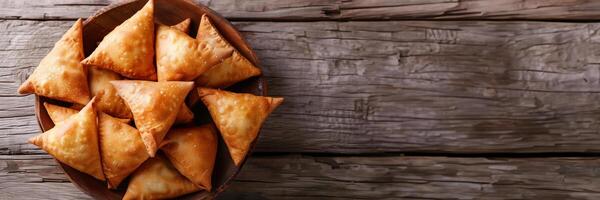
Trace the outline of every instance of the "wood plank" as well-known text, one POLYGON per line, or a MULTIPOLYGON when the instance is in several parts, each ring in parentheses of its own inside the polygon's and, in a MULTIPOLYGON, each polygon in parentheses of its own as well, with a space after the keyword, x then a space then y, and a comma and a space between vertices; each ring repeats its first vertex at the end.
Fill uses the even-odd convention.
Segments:
MULTIPOLYGON (((600 102, 600 56, 599 51, 600 23, 588 23, 447 21, 443 22, 408 21, 404 22, 239 22, 235 23, 255 49, 262 62, 272 96, 284 96, 287 100, 266 122, 256 150, 260 152, 328 152, 334 153, 426 152, 484 153, 489 152, 599 152, 600 102)), ((31 97, 21 97, 14 95, 18 86, 71 22, 65 21, 38 21, 9 20, 0 22, 0 63, 0 130, 0 154, 19 154, 42 153, 36 148, 24 142, 39 130, 34 120, 31 97)))
POLYGON ((0 195, 0 199, 77 199, 92 199, 79 190, 71 183, 60 169, 55 161, 48 155, 21 155, 17 156, 0 156, 0 195))
MULTIPOLYGON (((336 157, 296 155, 284 155, 280 156, 256 156, 251 158, 229 190, 220 197, 224 199, 311 199, 317 198, 338 199, 397 199, 402 198, 413 199, 417 198, 422 199, 600 199, 600 185, 596 183, 600 176, 597 169, 600 164, 600 158, 580 158, 574 157, 552 158, 467 158, 390 156, 376 157, 336 157)), ((67 181, 50 157, 43 155, 19 155, 17 156, 0 156, 0 192, 11 198, 26 199, 40 197, 50 197, 58 199, 80 199, 84 197, 81 192, 74 191, 74 186, 69 187, 67 181)))
MULTIPOLYGON (((227 0, 192 0, 195 2, 207 5, 227 18, 235 20, 360 20, 419 19, 488 19, 555 20, 600 20, 600 2, 584 0, 491 0, 408 0, 401 1, 391 0, 300 0, 288 1, 266 0, 245 1, 227 0)), ((119 0, 60 0, 28 1, 0 0, 0 19, 67 19, 86 18, 102 7, 119 0)))
MULTIPOLYGON (((201 0, 192 0, 190 1, 207 5, 224 16, 231 19, 282 20, 302 20, 327 19, 330 13, 336 13, 336 0, 308 0, 282 1, 270 0, 248 1, 239 1, 227 0, 223 1, 201 0)), ((121 0, 60 0, 28 1, 0 0, 0 19, 23 19, 27 20, 50 19, 68 19, 87 18, 101 8, 115 2, 119 2, 121 0)))

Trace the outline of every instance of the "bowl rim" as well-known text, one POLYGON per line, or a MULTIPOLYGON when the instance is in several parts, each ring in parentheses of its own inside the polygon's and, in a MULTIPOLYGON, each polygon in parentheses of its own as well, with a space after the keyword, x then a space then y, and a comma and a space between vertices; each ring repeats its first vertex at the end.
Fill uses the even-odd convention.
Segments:
MULTIPOLYGON (((212 21, 216 18, 227 26, 232 28, 234 36, 238 38, 237 43, 229 43, 232 45, 245 57, 253 64, 257 67, 262 70, 259 60, 254 51, 237 29, 227 19, 205 5, 199 2, 194 2, 187 0, 153 0, 156 1, 164 1, 168 2, 177 1, 184 3, 197 8, 206 13, 208 13, 212 21)), ((261 134, 260 130, 251 144, 248 152, 242 161, 239 166, 234 166, 237 170, 223 182, 225 183, 213 189, 209 194, 213 198, 224 191, 232 184, 234 178, 238 175, 248 158, 252 153, 261 134)), ((35 98, 34 103, 34 107, 37 123, 43 133, 52 128, 54 124, 50 125, 43 122, 42 116, 45 114, 47 117, 47 112, 43 104, 47 98, 34 94, 35 98), (45 130, 44 126, 48 126, 49 128, 45 130)), ((148 0, 121 0, 103 7, 87 18, 83 23, 83 28, 84 28, 95 19, 112 10, 117 8, 141 1, 145 2, 148 0)), ((81 191, 93 198, 98 199, 99 197, 89 191, 73 178, 71 174, 65 170, 65 167, 69 167, 53 157, 52 158, 57 162, 59 167, 67 177, 71 183, 77 187, 81 191)), ((263 72, 261 74, 255 77, 257 82, 257 91, 259 96, 267 96, 268 90, 267 82, 264 78, 263 72)), ((219 132, 218 137, 221 137, 219 132)))

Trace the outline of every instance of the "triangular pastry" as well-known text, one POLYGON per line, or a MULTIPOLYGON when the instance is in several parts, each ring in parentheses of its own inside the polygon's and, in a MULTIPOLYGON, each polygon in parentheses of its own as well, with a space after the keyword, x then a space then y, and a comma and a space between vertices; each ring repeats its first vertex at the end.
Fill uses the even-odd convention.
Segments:
POLYGON ((194 114, 184 102, 180 108, 176 116, 175 123, 178 124, 183 124, 191 122, 194 118, 194 114))
POLYGON ((219 48, 234 50, 233 54, 222 62, 203 73, 196 79, 196 83, 200 86, 214 88, 224 88, 232 85, 238 82, 260 74, 261 72, 259 68, 254 65, 236 50, 223 38, 215 27, 211 23, 207 15, 203 15, 199 27, 198 33, 196 38, 199 40, 204 41, 219 48))
POLYGON ((187 34, 189 32, 189 28, 191 21, 191 20, 192 19, 188 18, 175 25, 171 26, 172 27, 177 29, 181 31, 182 32, 187 34))
POLYGON ((251 144, 257 136, 259 129, 266 118, 276 107, 282 103, 283 98, 279 98, 256 96, 249 94, 241 94, 219 90, 204 88, 198 88, 198 92, 202 100, 207 107, 213 120, 220 132, 224 140, 227 145, 232 158, 235 164, 239 166, 248 152, 251 144))
POLYGON ((89 70, 89 81, 90 91, 92 96, 96 96, 96 106, 98 110, 118 118, 131 119, 132 115, 130 110, 127 106, 123 100, 117 93, 115 88, 110 83, 110 81, 115 80, 120 80, 123 78, 118 74, 108 70, 91 67, 89 70))
POLYGON ((116 188, 129 174, 133 172, 149 157, 144 144, 142 141, 141 136, 138 130, 119 120, 99 111, 98 123, 99 125, 99 142, 101 151, 102 167, 108 183, 108 187, 112 189, 116 188))
POLYGON ((226 59, 221 63, 215 66, 206 72, 200 75, 195 81, 198 86, 214 88, 225 88, 232 85, 236 83, 247 79, 251 77, 260 75, 261 73, 260 69, 255 66, 248 60, 237 51, 235 51, 230 57, 226 59))
POLYGON ((44 106, 50 118, 55 125, 58 123, 63 121, 74 115, 75 115, 80 111, 75 109, 60 106, 44 102, 44 106))
POLYGON ((51 129, 30 139, 29 142, 41 148, 61 162, 74 168, 82 172, 90 175, 100 180, 105 180, 102 169, 98 143, 98 138, 96 117, 96 113, 93 105, 94 99, 91 100, 79 113, 59 123, 51 129))
POLYGON ((208 124, 197 127, 175 128, 170 130, 163 142, 161 149, 177 170, 183 175, 203 189, 210 191, 211 189, 211 177, 215 161, 217 148, 217 143, 216 130, 212 124, 208 124))
POLYGON ((186 96, 193 86, 193 82, 182 82, 174 81, 160 82, 144 81, 123 80, 119 81, 110 81, 117 90, 118 94, 122 97, 132 112, 136 126, 141 133, 143 141, 146 146, 149 155, 153 157, 158 148, 158 146, 174 122, 177 114, 186 96))
MULTIPOLYGON (((48 114, 53 123, 56 124, 65 120, 74 115, 78 113, 80 111, 77 109, 69 108, 56 105, 45 102, 44 103, 44 107, 45 107, 48 114)), ((129 123, 130 119, 126 119, 118 118, 116 119, 124 123, 129 123)), ((96 102, 97 104, 97 99, 96 102)))
POLYGON ((156 80, 156 70, 153 63, 154 53, 154 21, 153 17, 154 9, 154 0, 149 0, 144 7, 105 36, 92 54, 82 61, 83 64, 90 65, 110 70, 118 73, 126 77, 134 79, 156 80))
POLYGON ((205 13, 201 19, 200 25, 199 25, 197 34, 196 39, 205 43, 206 43, 213 48, 216 49, 223 51, 233 51, 235 50, 220 34, 217 29, 213 26, 208 17, 205 13))
POLYGON ((161 154, 147 160, 133 173, 126 192, 122 200, 145 199, 168 199, 173 198, 200 190, 200 189, 189 180, 178 172, 161 154))
POLYGON ((158 78, 159 81, 191 81, 212 67, 231 55, 233 49, 228 49, 218 48, 207 43, 195 39, 182 32, 177 29, 162 25, 159 25, 157 29, 156 44, 156 58, 158 78))
POLYGON ((18 91, 21 94, 29 94, 34 93, 38 95, 69 102, 85 105, 90 99, 89 91, 87 83, 86 70, 80 62, 84 57, 82 31, 82 20, 78 19, 75 23, 62 37, 54 46, 52 50, 42 59, 38 66, 29 77, 19 88, 18 91))

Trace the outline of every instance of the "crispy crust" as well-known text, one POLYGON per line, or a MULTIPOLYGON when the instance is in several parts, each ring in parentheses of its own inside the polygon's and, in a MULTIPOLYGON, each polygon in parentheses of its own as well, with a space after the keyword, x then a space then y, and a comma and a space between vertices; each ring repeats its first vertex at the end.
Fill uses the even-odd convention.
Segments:
POLYGON ((177 114, 186 96, 193 87, 193 82, 181 82, 175 81, 161 82, 143 81, 122 80, 118 81, 111 81, 118 93, 124 100, 132 112, 136 126, 141 133, 143 142, 146 146, 149 155, 153 157, 158 149, 158 146, 174 122, 177 114))
POLYGON ((188 18, 175 25, 171 26, 172 27, 177 29, 187 34, 189 32, 189 28, 191 21, 191 20, 192 19, 188 18))
POLYGON ((149 159, 140 166, 132 175, 132 177, 125 194, 122 200, 145 199, 166 199, 173 198, 200 190, 200 189, 176 170, 168 160, 161 155, 157 155, 156 157, 149 159))
POLYGON ((110 115, 118 118, 127 119, 131 119, 132 115, 130 110, 120 96, 119 97, 116 90, 110 83, 110 81, 115 80, 120 80, 123 78, 118 74, 109 70, 101 69, 97 69, 92 66, 89 70, 89 80, 90 91, 92 96, 96 96, 97 100, 97 109, 110 115))
POLYGON ((282 103, 283 98, 277 98, 257 96, 249 94, 241 94, 220 90, 204 88, 198 88, 198 92, 202 100, 207 107, 227 146, 234 162, 237 166, 242 162, 249 150, 251 144, 255 139, 262 124, 268 115, 278 106, 282 103))
POLYGON ((212 187, 211 184, 211 177, 216 157, 217 147, 217 143, 216 130, 212 124, 207 124, 197 127, 178 128, 170 130, 163 142, 161 149, 181 174, 189 179, 200 188, 210 191, 212 187))
POLYGON ((86 65, 92 65, 101 68, 110 70, 132 79, 152 80, 156 80, 156 70, 153 63, 154 59, 154 1, 149 0, 147 4, 130 18, 125 21, 114 29, 107 35, 103 39, 93 53, 81 62, 86 65))
POLYGON ((233 49, 227 49, 217 48, 205 42, 193 39, 186 34, 174 28, 162 25, 157 28, 156 45, 156 58, 158 77, 158 81, 189 81, 193 80, 201 74, 231 55, 233 49))
POLYGON ((234 51, 231 56, 227 58, 220 63, 209 70, 202 74, 195 80, 198 85, 202 87, 219 88, 225 88, 243 80, 247 79, 254 76, 260 75, 261 73, 260 69, 254 65, 236 50, 226 40, 213 25, 207 15, 203 15, 201 21, 198 32, 197 39, 208 43, 223 49, 233 49, 234 51))
POLYGON ((124 179, 138 167, 149 157, 144 144, 141 139, 139 131, 118 119, 112 117, 107 114, 100 112, 98 117, 99 131, 99 141, 101 153, 103 171, 107 179, 108 187, 112 189, 116 188, 124 179))
POLYGON ((55 45, 51 51, 43 58, 38 66, 26 81, 19 87, 18 92, 21 94, 29 94, 34 93, 43 96, 68 102, 86 105, 90 98, 85 68, 79 63, 84 57, 83 51, 82 24, 82 20, 78 19, 75 23, 62 37, 55 45))
POLYGON ((59 123, 53 128, 44 133, 30 139, 29 142, 41 148, 60 161, 80 171, 90 175, 100 180, 105 180, 102 168, 98 144, 98 140, 96 114, 94 107, 94 99, 92 99, 80 112, 64 121, 59 123))

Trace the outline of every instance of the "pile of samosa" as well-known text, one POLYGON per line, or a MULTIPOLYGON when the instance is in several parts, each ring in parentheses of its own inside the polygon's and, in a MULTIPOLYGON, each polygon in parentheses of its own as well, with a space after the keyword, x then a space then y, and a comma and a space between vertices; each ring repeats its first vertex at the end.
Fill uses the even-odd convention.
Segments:
POLYGON ((86 59, 83 48, 83 26, 81 18, 67 31, 18 90, 22 94, 33 94, 73 104, 67 107, 45 103, 45 108, 55 125, 52 129, 30 139, 31 143, 40 147, 61 162, 107 183, 108 187, 115 190, 126 177, 131 177, 123 199, 156 199, 171 198, 202 190, 210 191, 212 187, 211 180, 217 149, 217 133, 221 134, 233 161, 238 166, 242 163, 264 120, 284 99, 229 92, 222 89, 254 76, 260 75, 261 71, 234 48, 217 30, 206 15, 202 16, 196 39, 187 34, 190 23, 189 19, 171 27, 154 23, 154 1, 150 0, 144 7, 105 36, 94 51, 86 59), (186 103, 185 98, 194 93, 207 107, 213 121, 198 126, 193 122, 194 114, 186 103))

